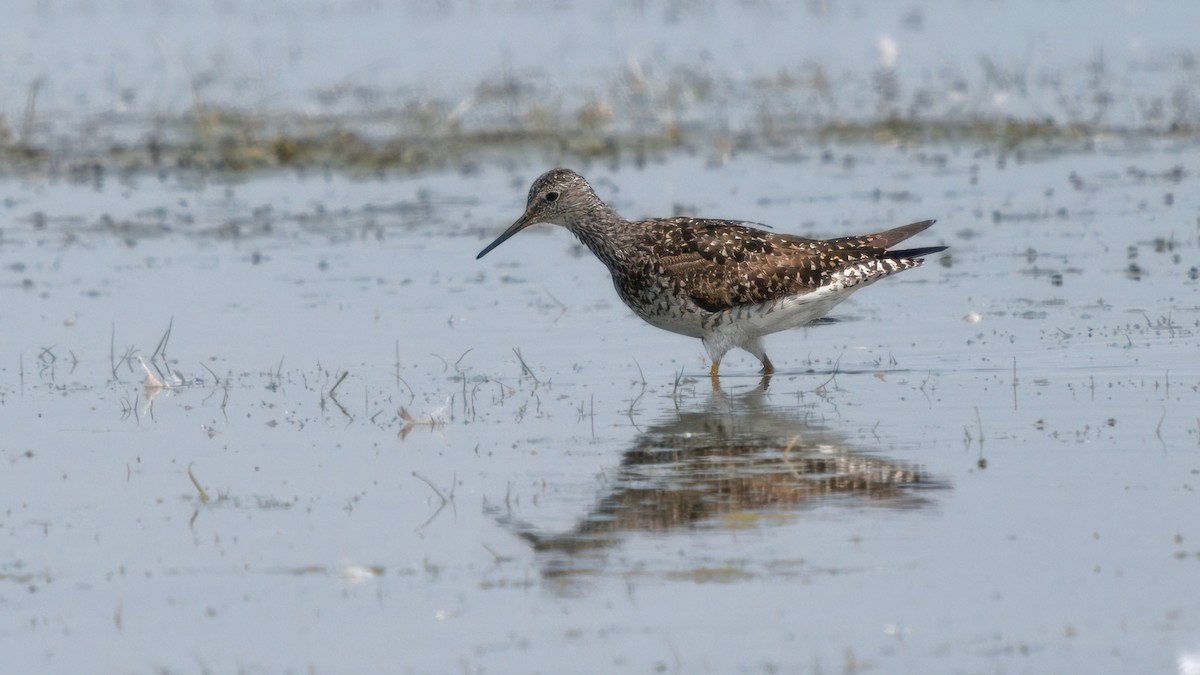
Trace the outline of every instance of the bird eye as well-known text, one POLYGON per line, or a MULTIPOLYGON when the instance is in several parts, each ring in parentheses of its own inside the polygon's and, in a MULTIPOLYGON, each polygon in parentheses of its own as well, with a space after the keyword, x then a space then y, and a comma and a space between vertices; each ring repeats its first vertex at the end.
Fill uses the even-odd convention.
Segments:
POLYGON ((555 202, 560 197, 559 193, 555 191, 552 191, 545 194, 544 200, 548 202, 555 202))

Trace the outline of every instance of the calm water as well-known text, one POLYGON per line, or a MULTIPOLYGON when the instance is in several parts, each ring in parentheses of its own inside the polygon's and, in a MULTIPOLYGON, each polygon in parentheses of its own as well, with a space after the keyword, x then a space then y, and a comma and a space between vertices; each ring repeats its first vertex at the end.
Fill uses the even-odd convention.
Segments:
MULTIPOLYGON (((906 145, 796 141, 783 152, 676 151, 645 162, 582 160, 544 149, 454 169, 353 181, 335 170, 241 175, 111 175, 100 183, 31 172, 0 181, 0 645, 13 672, 761 672, 1197 672, 1200 667, 1200 503, 1200 173, 1200 148, 1191 137, 1104 136, 1070 150, 1009 152, 985 143, 906 145), (625 216, 697 213, 766 222, 779 231, 837 237, 937 217, 918 245, 950 245, 924 267, 880 282, 838 307, 836 323, 774 335, 765 343, 780 373, 763 389, 753 357, 731 352, 713 392, 701 343, 644 326, 617 299, 604 270, 557 227, 532 228, 478 262, 475 253, 521 213, 528 182, 552 163, 571 163, 625 216), (147 370, 167 386, 147 388, 147 370)), ((799 10, 678 3, 674 13, 631 3, 606 12, 572 4, 506 9, 448 3, 435 13, 362 4, 226 11, 162 4, 118 12, 44 2, 21 10, 28 26, 71 34, 89 16, 124 35, 157 35, 164 63, 218 62, 225 88, 244 75, 296 109, 332 80, 394 90, 430 84, 432 69, 406 70, 393 49, 450 49, 436 35, 476 40, 499 66, 440 58, 445 91, 472 87, 496 68, 522 73, 568 40, 527 31, 541 11, 603 27, 634 16, 644 25, 618 36, 662 64, 693 63, 692 45, 714 25, 764 26, 712 46, 714 69, 748 81, 812 52, 869 82, 880 33, 894 33, 904 61, 1026 57, 1075 81, 1098 45, 1082 30, 1052 41, 1051 22, 1097 16, 1068 1, 1036 16, 1024 3, 919 5, 923 19, 846 3, 799 10), (788 53, 753 48, 778 43, 798 24, 807 27, 788 53), (407 43, 385 29, 401 20, 427 30, 407 43), (499 37, 487 22, 512 22, 515 37, 499 37), (186 34, 171 27, 187 24, 228 28, 186 34)), ((141 42, 72 42, 51 33, 4 41, 5 79, 43 75, 47 125, 71 123, 70 91, 99 109, 119 106, 99 92, 126 71, 141 103, 177 101, 141 42)), ((1112 71, 1141 72, 1183 44, 1181 12, 1121 4, 1123 22, 1096 24, 1112 71)), ((563 60, 566 74, 604 81, 629 53, 619 46, 563 60)), ((1168 63, 1156 71, 1173 82, 1190 72, 1168 63)), ((1065 101, 1029 94, 1029 105, 1065 101)))

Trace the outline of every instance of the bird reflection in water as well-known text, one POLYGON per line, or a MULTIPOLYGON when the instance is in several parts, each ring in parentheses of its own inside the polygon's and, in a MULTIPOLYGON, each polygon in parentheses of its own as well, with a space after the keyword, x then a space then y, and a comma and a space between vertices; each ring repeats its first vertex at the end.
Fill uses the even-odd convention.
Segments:
POLYGON ((932 505, 929 490, 949 487, 918 466, 885 458, 877 449, 852 445, 838 432, 806 420, 802 410, 771 405, 765 400, 766 381, 757 388, 734 398, 717 389, 705 403, 646 429, 624 455, 591 510, 567 531, 545 532, 497 506, 488 509, 500 524, 531 545, 540 556, 543 575, 577 574, 595 566, 597 555, 632 533, 665 533, 678 529, 730 522, 760 522, 759 515, 785 514, 822 505, 913 510, 932 505))

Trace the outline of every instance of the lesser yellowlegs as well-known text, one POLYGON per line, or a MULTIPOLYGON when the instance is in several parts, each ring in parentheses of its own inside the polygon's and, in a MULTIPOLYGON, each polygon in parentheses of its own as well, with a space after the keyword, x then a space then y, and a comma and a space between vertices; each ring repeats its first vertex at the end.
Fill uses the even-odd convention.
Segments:
POLYGON ((930 227, 935 221, 927 220, 872 234, 817 240, 765 231, 745 222, 684 217, 625 220, 599 198, 581 175, 561 167, 543 174, 531 185, 524 214, 478 254, 479 259, 530 224, 547 223, 566 227, 608 267, 620 298, 643 320, 665 330, 701 339, 712 360, 711 376, 717 379, 721 358, 736 346, 759 358, 764 376, 775 371, 762 346, 762 336, 809 323, 823 316, 853 292, 887 275, 922 265, 922 256, 945 250, 944 246, 894 250, 887 249, 930 227))

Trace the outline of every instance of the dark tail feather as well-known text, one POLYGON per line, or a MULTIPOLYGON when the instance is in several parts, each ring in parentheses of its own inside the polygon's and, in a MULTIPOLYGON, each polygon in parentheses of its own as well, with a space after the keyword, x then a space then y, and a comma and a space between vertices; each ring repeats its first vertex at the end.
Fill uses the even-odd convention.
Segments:
POLYGON ((899 227, 889 230, 873 234, 868 237, 870 246, 886 249, 927 229, 937 221, 933 220, 927 220, 899 227))
POLYGON ((933 247, 927 247, 886 251, 881 257, 884 259, 914 259, 946 250, 949 246, 937 246, 933 247))

